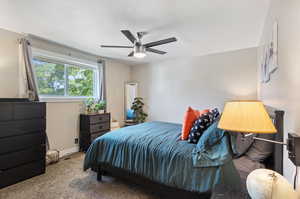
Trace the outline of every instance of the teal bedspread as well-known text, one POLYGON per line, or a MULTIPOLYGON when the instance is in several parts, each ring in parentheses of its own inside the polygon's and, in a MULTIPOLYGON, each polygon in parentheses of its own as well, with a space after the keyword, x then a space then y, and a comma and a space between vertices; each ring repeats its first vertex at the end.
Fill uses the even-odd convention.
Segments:
POLYGON ((210 151, 205 155, 199 156, 199 151, 205 152, 202 147, 197 151, 196 144, 191 144, 185 141, 180 141, 179 138, 181 130, 181 125, 177 124, 161 122, 149 122, 116 130, 106 134, 96 139, 91 145, 86 154, 84 164, 84 171, 102 163, 106 163, 117 168, 121 168, 142 176, 159 183, 169 186, 182 189, 189 191, 204 192, 210 191, 215 185, 223 183, 223 184, 232 185, 237 183, 238 177, 230 156, 228 156, 229 150, 229 144, 221 140, 227 136, 220 137, 221 142, 219 143, 220 147, 209 148, 209 150, 216 150, 216 154, 221 149, 223 153, 217 156, 210 151), (213 154, 213 157, 217 157, 221 156, 222 161, 218 162, 218 159, 209 159, 208 154, 213 154), (198 156, 195 162, 195 156, 198 151, 198 156), (206 158, 203 162, 202 157, 206 158))

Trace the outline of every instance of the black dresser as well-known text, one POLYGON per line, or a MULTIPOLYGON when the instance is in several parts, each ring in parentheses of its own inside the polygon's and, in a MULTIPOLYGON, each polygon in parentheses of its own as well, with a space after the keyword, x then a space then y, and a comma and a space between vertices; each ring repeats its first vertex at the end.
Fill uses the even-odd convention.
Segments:
POLYGON ((46 136, 45 132, 46 128, 46 104, 38 102, 30 102, 25 99, 0 99, 0 188, 7 186, 32 177, 40 174, 45 173, 45 157, 46 149, 45 144, 46 136))
POLYGON ((99 114, 91 115, 81 114, 80 117, 80 135, 79 139, 80 147, 80 151, 87 151, 87 150, 94 139, 110 131, 110 121, 111 121, 110 117, 110 113, 102 113, 104 114, 99 114))

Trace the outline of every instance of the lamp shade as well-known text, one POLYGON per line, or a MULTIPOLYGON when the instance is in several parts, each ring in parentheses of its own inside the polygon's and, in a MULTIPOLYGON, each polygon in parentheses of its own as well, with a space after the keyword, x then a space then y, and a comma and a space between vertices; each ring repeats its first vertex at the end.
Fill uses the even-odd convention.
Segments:
POLYGON ((277 131, 264 106, 261 101, 232 101, 226 103, 220 120, 218 126, 218 128, 230 131, 238 132, 243 133, 276 133, 277 131))

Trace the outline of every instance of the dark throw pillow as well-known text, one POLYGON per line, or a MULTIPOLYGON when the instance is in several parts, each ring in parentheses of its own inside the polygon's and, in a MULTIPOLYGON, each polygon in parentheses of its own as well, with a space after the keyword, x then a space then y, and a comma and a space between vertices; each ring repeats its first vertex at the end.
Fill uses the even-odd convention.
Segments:
POLYGON ((234 157, 237 158, 244 155, 249 150, 253 143, 254 142, 252 136, 245 137, 242 133, 235 132, 231 132, 233 133, 230 133, 231 137, 232 150, 234 154, 234 157))
MULTIPOLYGON (((246 154, 251 160, 255 161, 262 162, 272 154, 274 145, 273 143, 269 142, 262 141, 258 140, 254 140, 252 147, 250 147, 250 148, 246 154)), ((270 140, 274 140, 274 134, 257 134, 256 138, 257 137, 262 138, 270 140)))
POLYGON ((202 115, 197 119, 195 121, 193 124, 192 128, 191 128, 188 140, 189 143, 197 144, 198 141, 203 133, 210 125, 214 123, 218 117, 219 116, 219 112, 217 108, 216 108, 202 115))

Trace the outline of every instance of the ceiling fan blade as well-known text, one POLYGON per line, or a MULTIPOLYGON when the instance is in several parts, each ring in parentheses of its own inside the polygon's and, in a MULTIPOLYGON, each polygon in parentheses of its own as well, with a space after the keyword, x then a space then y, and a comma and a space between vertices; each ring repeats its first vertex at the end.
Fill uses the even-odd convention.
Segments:
POLYGON ((133 46, 121 46, 107 45, 101 45, 102 48, 133 48, 133 46))
POLYGON ((178 40, 174 37, 166 39, 153 42, 148 43, 144 45, 147 49, 148 48, 151 47, 165 44, 177 41, 178 40))
POLYGON ((121 31, 133 44, 136 40, 136 39, 132 33, 128 30, 121 30, 121 31))
POLYGON ((129 54, 127 55, 130 57, 132 57, 134 55, 134 51, 133 51, 129 54))
POLYGON ((161 54, 162 55, 168 53, 166 52, 155 49, 151 48, 146 48, 146 51, 154 53, 161 54))

